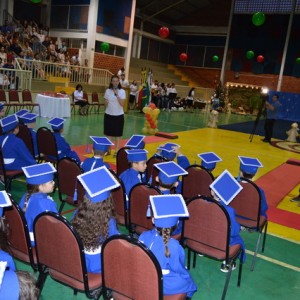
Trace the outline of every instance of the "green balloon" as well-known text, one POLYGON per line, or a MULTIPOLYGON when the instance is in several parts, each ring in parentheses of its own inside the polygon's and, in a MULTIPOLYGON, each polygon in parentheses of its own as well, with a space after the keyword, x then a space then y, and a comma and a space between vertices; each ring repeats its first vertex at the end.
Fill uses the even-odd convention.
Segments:
POLYGON ((300 57, 299 57, 296 59, 296 63, 299 64, 300 64, 300 57))
POLYGON ((220 58, 216 55, 215 54, 212 58, 213 62, 217 62, 219 59, 220 58))
POLYGON ((247 59, 252 59, 254 56, 255 55, 253 51, 252 50, 248 50, 250 51, 247 51, 246 55, 247 59))
POLYGON ((100 46, 101 51, 105 52, 109 51, 109 44, 105 42, 102 42, 100 46))
POLYGON ((253 14, 252 18, 252 22, 255 26, 259 26, 263 25, 265 21, 265 17, 264 13, 260 12, 256 12, 258 13, 253 14))

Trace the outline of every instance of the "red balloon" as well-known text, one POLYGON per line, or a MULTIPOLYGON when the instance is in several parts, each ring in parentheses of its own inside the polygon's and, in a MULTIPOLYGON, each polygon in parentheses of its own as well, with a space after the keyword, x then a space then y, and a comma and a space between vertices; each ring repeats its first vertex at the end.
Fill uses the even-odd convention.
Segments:
POLYGON ((169 35, 169 29, 166 27, 164 26, 160 28, 159 31, 159 36, 162 38, 167 38, 169 35))
POLYGON ((263 55, 259 55, 258 57, 257 55, 257 62, 261 63, 262 62, 264 61, 264 56, 263 55))
POLYGON ((181 53, 179 59, 180 57, 180 61, 185 62, 188 58, 187 54, 185 53, 181 53))

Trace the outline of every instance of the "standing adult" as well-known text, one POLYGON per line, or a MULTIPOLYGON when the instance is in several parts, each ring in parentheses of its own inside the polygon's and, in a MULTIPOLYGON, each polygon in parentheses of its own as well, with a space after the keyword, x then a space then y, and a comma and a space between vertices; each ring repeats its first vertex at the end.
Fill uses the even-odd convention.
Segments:
POLYGON ((104 133, 110 140, 114 140, 115 148, 115 152, 114 157, 119 150, 120 140, 123 134, 124 122, 124 112, 123 108, 126 98, 126 94, 124 89, 122 89, 118 75, 112 75, 111 80, 109 87, 106 91, 104 96, 106 109, 105 108, 104 123, 104 133))
POLYGON ((273 129, 275 122, 278 117, 279 111, 281 105, 279 101, 279 96, 278 94, 274 94, 272 97, 272 102, 265 101, 266 114, 265 125, 264 124, 265 134, 265 138, 261 141, 270 143, 273 135, 273 129))

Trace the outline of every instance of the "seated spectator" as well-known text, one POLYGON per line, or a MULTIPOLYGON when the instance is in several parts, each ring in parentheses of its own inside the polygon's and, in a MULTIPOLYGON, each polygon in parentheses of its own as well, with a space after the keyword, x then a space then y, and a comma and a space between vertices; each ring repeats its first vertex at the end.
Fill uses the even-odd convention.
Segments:
POLYGON ((76 87, 76 89, 73 94, 74 98, 74 103, 80 107, 79 110, 79 114, 82 115, 87 115, 88 111, 89 104, 88 106, 88 100, 83 97, 83 91, 82 86, 81 84, 77 84, 76 87))

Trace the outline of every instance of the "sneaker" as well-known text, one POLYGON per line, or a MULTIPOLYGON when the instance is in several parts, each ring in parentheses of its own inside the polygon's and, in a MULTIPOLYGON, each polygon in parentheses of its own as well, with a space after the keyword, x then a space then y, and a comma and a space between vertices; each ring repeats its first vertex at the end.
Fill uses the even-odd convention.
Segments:
POLYGON ((298 195, 298 196, 291 199, 289 200, 292 202, 300 202, 300 195, 298 195))
MULTIPOLYGON (((225 261, 223 261, 223 263, 222 262, 220 270, 225 273, 226 273, 229 271, 230 265, 228 264, 227 266, 225 261)), ((232 271, 236 269, 236 262, 234 262, 232 266, 232 271)))

